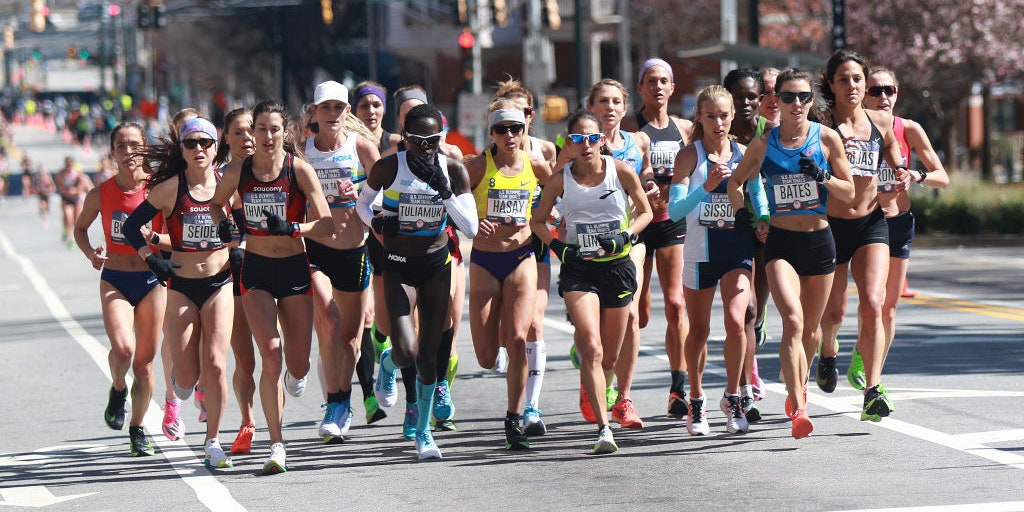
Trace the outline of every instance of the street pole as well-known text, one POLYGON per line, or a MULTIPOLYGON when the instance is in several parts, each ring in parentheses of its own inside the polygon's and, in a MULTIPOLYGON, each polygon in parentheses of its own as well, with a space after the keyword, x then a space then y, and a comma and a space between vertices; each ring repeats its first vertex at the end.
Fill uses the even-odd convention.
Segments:
POLYGON ((554 58, 547 49, 548 41, 541 33, 542 19, 542 0, 530 0, 528 6, 527 35, 523 43, 524 85, 534 96, 534 107, 536 114, 531 124, 533 135, 542 139, 546 139, 546 123, 543 116, 539 115, 540 110, 539 106, 543 97, 543 93, 547 88, 552 79, 548 72, 550 63, 544 60, 554 58))
POLYGON ((618 34, 619 44, 620 82, 625 85, 628 90, 633 79, 632 76, 631 44, 630 37, 631 36, 629 0, 618 0, 618 10, 620 18, 618 34))
POLYGON ((368 68, 369 80, 379 83, 378 70, 377 32, 376 10, 377 8, 376 3, 368 0, 366 4, 367 30, 369 67, 368 68))
POLYGON ((572 108, 570 114, 583 105, 586 77, 584 53, 582 5, 582 0, 574 0, 574 31, 575 43, 576 75, 576 103, 575 108, 572 108))

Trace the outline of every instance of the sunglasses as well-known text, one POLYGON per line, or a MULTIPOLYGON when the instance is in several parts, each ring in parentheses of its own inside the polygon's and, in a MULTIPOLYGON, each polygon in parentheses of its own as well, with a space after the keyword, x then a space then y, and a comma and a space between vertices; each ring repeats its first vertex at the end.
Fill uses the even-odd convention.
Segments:
POLYGON ((411 142, 415 143, 421 147, 431 147, 436 145, 439 143, 444 132, 439 132, 431 135, 425 136, 413 134, 406 132, 405 137, 411 142))
POLYGON ((189 150, 193 150, 200 146, 204 150, 208 149, 215 143, 215 139, 205 138, 200 138, 196 139, 186 139, 182 141, 183 147, 189 150))
POLYGON ((799 100, 801 104, 807 104, 813 99, 813 92, 808 91, 798 92, 785 92, 781 92, 775 93, 780 101, 785 104, 791 104, 798 100, 799 100))
POLYGON ((599 142, 604 134, 598 133, 593 134, 586 135, 580 134, 569 134, 568 137, 571 142, 575 144, 582 144, 586 139, 591 144, 595 144, 599 142))
POLYGON ((495 125, 491 128, 494 133, 502 135, 505 134, 517 135, 521 133, 524 129, 524 125, 520 124, 512 124, 510 125, 495 125))
POLYGON ((875 97, 879 97, 884 94, 887 96, 894 96, 897 94, 898 90, 896 86, 873 86, 868 88, 867 91, 868 95, 875 97))

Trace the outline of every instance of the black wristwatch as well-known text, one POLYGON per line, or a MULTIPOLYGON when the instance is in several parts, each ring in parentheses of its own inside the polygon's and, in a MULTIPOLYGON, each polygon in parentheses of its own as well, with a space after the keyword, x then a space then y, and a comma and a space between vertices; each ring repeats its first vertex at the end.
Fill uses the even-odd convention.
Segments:
POLYGON ((928 171, 924 169, 920 169, 922 170, 919 170, 920 178, 916 181, 919 183, 923 184, 927 177, 928 171))

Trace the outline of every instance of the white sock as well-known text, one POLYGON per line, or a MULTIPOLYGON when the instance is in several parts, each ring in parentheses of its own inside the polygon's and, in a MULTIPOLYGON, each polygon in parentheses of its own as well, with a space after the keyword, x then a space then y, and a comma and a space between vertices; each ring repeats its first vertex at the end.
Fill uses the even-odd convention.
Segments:
POLYGON ((526 352, 528 368, 528 375, 526 380, 524 393, 526 404, 538 408, 539 400, 546 364, 546 347, 544 339, 532 342, 526 342, 526 352))

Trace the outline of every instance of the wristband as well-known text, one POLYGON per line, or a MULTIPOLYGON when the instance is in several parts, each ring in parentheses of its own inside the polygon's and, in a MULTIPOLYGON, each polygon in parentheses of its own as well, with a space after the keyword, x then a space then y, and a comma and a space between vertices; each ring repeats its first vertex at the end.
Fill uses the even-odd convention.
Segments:
POLYGON ((153 235, 151 239, 150 240, 150 244, 153 245, 158 245, 159 243, 160 238, 158 233, 153 233, 153 235))
POLYGON ((928 171, 924 169, 920 169, 922 170, 919 170, 920 178, 916 181, 919 183, 923 184, 927 177, 928 171))
POLYGON ((299 238, 301 234, 300 231, 300 224, 297 222, 292 222, 291 224, 292 230, 292 232, 290 236, 292 238, 299 238))

